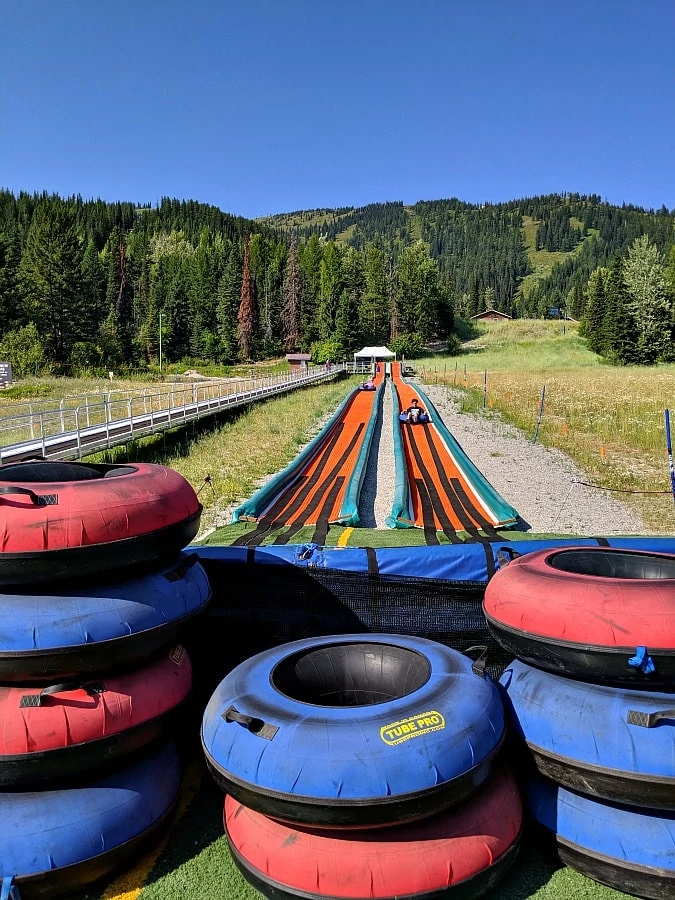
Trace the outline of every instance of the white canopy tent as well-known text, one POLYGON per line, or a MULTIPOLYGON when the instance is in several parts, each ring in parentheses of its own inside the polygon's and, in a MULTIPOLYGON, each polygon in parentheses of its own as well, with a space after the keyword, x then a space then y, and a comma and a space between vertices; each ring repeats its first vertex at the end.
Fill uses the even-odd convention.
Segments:
POLYGON ((383 346, 378 347, 374 346, 370 347, 368 346, 354 353, 355 362, 358 359, 369 359, 373 361, 396 358, 396 354, 383 346))

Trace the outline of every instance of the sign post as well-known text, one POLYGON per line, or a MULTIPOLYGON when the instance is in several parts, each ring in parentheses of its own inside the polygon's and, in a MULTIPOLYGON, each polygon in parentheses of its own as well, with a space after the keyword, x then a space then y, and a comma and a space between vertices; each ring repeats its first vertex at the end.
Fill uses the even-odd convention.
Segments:
POLYGON ((12 367, 10 362, 4 362, 0 361, 0 385, 4 385, 12 382, 12 367))
POLYGON ((673 460, 670 424, 670 413, 669 409, 665 409, 665 426, 667 450, 669 465, 672 494, 675 503, 675 467, 673 460))

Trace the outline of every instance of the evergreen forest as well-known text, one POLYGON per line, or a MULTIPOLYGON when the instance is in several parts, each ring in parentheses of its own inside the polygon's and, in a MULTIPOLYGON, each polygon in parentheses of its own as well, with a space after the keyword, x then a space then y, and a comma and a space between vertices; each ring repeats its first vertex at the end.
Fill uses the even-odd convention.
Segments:
POLYGON ((596 195, 555 194, 494 204, 471 204, 456 200, 421 201, 410 207, 393 201, 354 208, 304 210, 250 221, 202 203, 164 198, 155 206, 0 190, 0 359, 12 361, 16 376, 45 372, 79 375, 109 371, 156 370, 162 363, 225 364, 274 358, 288 352, 311 351, 313 362, 341 359, 365 344, 385 344, 410 358, 420 353, 431 339, 446 340, 451 351, 459 346, 453 333, 456 315, 468 319, 490 308, 514 317, 570 317, 578 320, 590 347, 612 363, 650 364, 675 359, 675 212, 609 205, 596 195))

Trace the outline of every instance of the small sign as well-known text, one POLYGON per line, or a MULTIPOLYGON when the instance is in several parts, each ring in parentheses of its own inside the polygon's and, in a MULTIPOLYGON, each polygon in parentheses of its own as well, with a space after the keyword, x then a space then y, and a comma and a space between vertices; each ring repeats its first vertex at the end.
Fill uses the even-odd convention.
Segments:
POLYGON ((0 385, 10 383, 12 382, 12 367, 10 362, 0 362, 0 385))

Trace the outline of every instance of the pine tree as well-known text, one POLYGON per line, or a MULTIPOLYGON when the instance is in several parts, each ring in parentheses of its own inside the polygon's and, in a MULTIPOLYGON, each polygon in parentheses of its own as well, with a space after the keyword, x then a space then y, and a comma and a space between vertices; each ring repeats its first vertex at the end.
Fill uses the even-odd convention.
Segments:
POLYGON ((300 344, 300 318, 302 302, 301 295, 301 280, 297 249, 297 233, 293 231, 284 273, 282 294, 283 298, 282 313, 283 341, 285 349, 289 352, 299 349, 300 344))
POLYGON ((24 304, 26 320, 34 322, 41 336, 48 358, 60 362, 65 362, 75 341, 82 336, 82 283, 81 276, 82 250, 78 239, 73 215, 62 202, 43 200, 36 207, 27 236, 18 274, 20 289, 24 304))
POLYGON ((484 310, 495 309, 497 304, 496 297, 496 292, 492 286, 488 285, 483 289, 482 301, 481 305, 484 310))
POLYGON ((439 329, 439 306, 441 298, 439 274, 436 263, 430 259, 427 249, 423 242, 419 242, 404 249, 399 257, 396 267, 396 300, 399 320, 398 324, 400 333, 419 333, 425 341, 433 336, 439 329))
POLYGON ((626 364, 632 364, 638 362, 637 340, 637 330, 633 319, 627 307, 625 286, 623 282, 621 259, 617 259, 605 280, 606 308, 602 329, 603 353, 610 361, 626 364))
POLYGON ((150 246, 147 237, 141 233, 130 235, 129 244, 129 266, 132 285, 132 314, 133 350, 134 360, 138 362, 148 362, 152 355, 148 353, 147 333, 146 324, 149 320, 153 323, 150 327, 155 334, 158 330, 158 311, 156 305, 151 311, 151 275, 150 246))
POLYGON ((628 250, 628 254, 623 266, 623 275, 628 301, 628 307, 636 323, 638 334, 638 345, 640 349, 641 361, 647 363, 666 359, 670 354, 673 338, 672 328, 673 318, 672 304, 667 292, 663 266, 660 261, 658 248, 651 242, 646 234, 635 240, 628 250))
MULTIPOLYGON (((138 341, 145 359, 148 363, 159 359, 159 344, 160 312, 164 313, 169 284, 172 276, 171 271, 171 256, 161 256, 151 267, 148 302, 145 315, 139 330, 138 341)), ((162 326, 162 341, 164 350, 164 342, 165 328, 162 326)))
POLYGON ((603 353, 603 323, 606 309, 605 286, 605 278, 610 274, 608 269, 601 267, 592 272, 587 285, 585 311, 580 332, 586 339, 590 350, 597 353, 603 353))
POLYGON ((115 332, 122 346, 124 359, 128 360, 131 355, 132 325, 132 286, 128 276, 126 243, 122 231, 116 227, 112 233, 109 242, 109 249, 106 294, 106 305, 108 309, 112 309, 115 320, 115 332))
POLYGON ((236 361, 238 348, 237 335, 237 313, 241 295, 242 285, 241 277, 242 271, 242 262, 237 245, 231 245, 229 254, 221 277, 218 284, 216 310, 217 326, 217 332, 220 349, 220 358, 222 362, 229 363, 236 361))
POLYGON ((417 305, 422 287, 421 278, 421 263, 426 252, 422 242, 403 249, 396 264, 396 305, 399 333, 411 333, 416 331, 417 319, 417 305))
POLYGON ((581 283, 575 283, 567 297, 566 302, 566 309, 569 316, 575 319, 580 320, 584 314, 585 308, 585 297, 583 287, 581 283))
POLYGON ((83 311, 86 316, 86 330, 89 335, 95 335, 103 320, 105 314, 106 280, 105 270, 93 240, 90 239, 85 250, 82 261, 82 287, 83 311))
POLYGON ((349 352, 362 346, 367 339, 367 333, 361 332, 359 313, 365 288, 365 280, 363 260, 363 255, 353 247, 348 247, 342 261, 342 270, 344 287, 339 299, 336 313, 335 328, 335 335, 341 346, 343 352, 349 352))
POLYGON ((306 245, 298 248, 298 257, 300 265, 302 284, 302 313, 301 332, 303 345, 308 346, 319 337, 318 309, 320 293, 321 267, 324 246, 315 233, 309 237, 306 245))
POLYGON ((345 289, 341 294, 338 303, 336 313, 335 328, 333 337, 339 346, 339 353, 345 355, 362 346, 361 336, 354 326, 358 315, 358 307, 353 294, 345 289))
POLYGON ((359 308, 359 327, 365 341, 370 344, 377 345, 382 345, 388 340, 390 333, 391 310, 389 304, 389 291, 386 254, 375 243, 367 243, 365 251, 364 273, 365 287, 361 304, 359 308))
POLYGON ((219 272, 219 253, 209 229, 202 227, 198 244, 189 261, 190 331, 189 350, 190 356, 197 359, 205 356, 210 334, 215 331, 216 321, 216 302, 219 272))
POLYGON ((341 252, 335 243, 331 241, 326 244, 320 266, 320 294, 317 314, 320 340, 327 340, 333 337, 338 303, 343 287, 342 258, 341 252))
POLYGON ((191 322, 191 311, 190 280, 188 264, 185 260, 173 259, 173 273, 168 287, 163 310, 165 314, 165 337, 162 341, 167 360, 179 360, 189 356, 190 352, 191 322))
POLYGON ((251 359, 254 339, 257 327, 257 309, 254 285, 250 269, 250 252, 249 239, 247 235, 244 246, 244 256, 240 302, 237 319, 238 325, 237 335, 242 359, 246 360, 251 359))
POLYGON ((21 319, 19 306, 17 302, 17 271, 19 259, 19 254, 14 252, 11 241, 5 233, 0 232, 0 337, 20 324, 21 319))
POLYGON ((108 314, 102 323, 98 331, 98 352, 101 364, 107 369, 111 369, 121 364, 124 360, 124 347, 123 342, 117 328, 117 317, 115 309, 112 305, 109 310, 108 314))
POLYGON ((469 291, 466 314, 469 319, 477 315, 481 312, 480 287, 478 279, 474 278, 471 283, 469 291))

